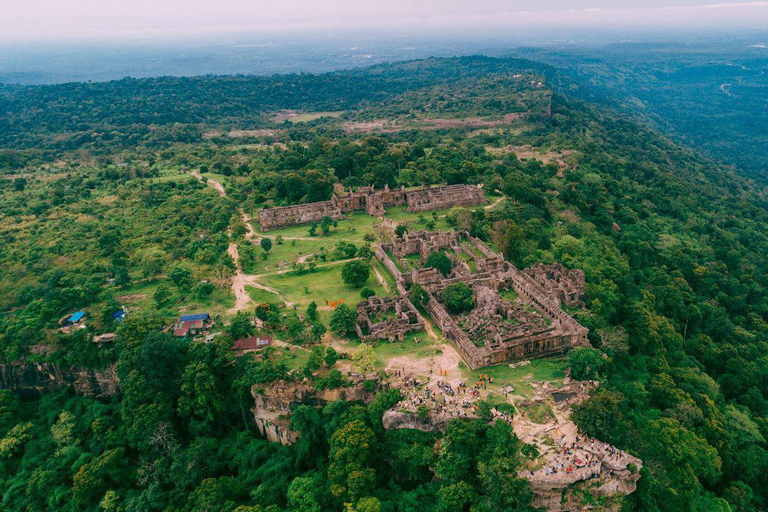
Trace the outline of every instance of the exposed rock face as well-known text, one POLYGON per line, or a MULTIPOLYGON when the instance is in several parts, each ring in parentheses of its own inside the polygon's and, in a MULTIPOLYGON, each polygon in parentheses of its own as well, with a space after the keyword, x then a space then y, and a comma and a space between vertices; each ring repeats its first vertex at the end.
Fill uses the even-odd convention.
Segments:
POLYGON ((266 439, 272 442, 278 442, 284 445, 291 444, 296 441, 298 434, 290 429, 290 418, 291 408, 297 405, 323 406, 331 402, 340 400, 369 402, 375 397, 376 391, 367 391, 363 385, 364 377, 359 377, 351 387, 327 390, 317 390, 308 382, 291 383, 279 382, 271 384, 253 386, 251 392, 255 402, 252 411, 255 423, 266 439))
POLYGON ((64 367, 48 362, 14 362, 0 365, 0 389, 9 389, 19 392, 22 396, 36 397, 44 393, 55 391, 71 385, 77 393, 86 396, 98 397, 111 396, 117 393, 119 382, 115 365, 110 366, 103 370, 97 370, 80 367, 64 367))
MULTIPOLYGON (((553 512, 576 512, 584 509, 581 496, 576 490, 586 490, 594 497, 602 496, 607 498, 635 492, 643 462, 638 458, 598 440, 585 437, 570 419, 571 407, 585 400, 598 383, 591 381, 572 381, 566 377, 563 387, 557 388, 550 383, 535 383, 536 393, 529 399, 517 404, 524 411, 534 407, 548 407, 552 412, 552 417, 542 423, 532 421, 529 415, 516 415, 513 422, 516 434, 523 442, 536 445, 540 453, 538 469, 521 471, 520 476, 528 480, 534 493, 534 506, 553 512)), ((616 502, 609 499, 606 506, 596 508, 592 510, 612 510, 616 502)))
POLYGON ((382 422, 385 429, 389 430, 402 429, 412 429, 431 432, 432 431, 444 431, 447 423, 454 417, 444 414, 438 414, 431 410, 427 416, 421 416, 415 413, 392 410, 387 410, 382 417, 382 422))

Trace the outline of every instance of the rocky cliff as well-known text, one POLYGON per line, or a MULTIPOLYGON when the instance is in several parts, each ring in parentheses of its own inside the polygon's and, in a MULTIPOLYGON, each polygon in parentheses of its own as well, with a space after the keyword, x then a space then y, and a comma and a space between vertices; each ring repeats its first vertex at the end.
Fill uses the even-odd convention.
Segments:
MULTIPOLYGON (((367 391, 362 383, 366 380, 362 377, 354 381, 352 387, 324 390, 316 390, 311 383, 306 381, 285 383, 281 382, 265 385, 255 385, 251 390, 255 404, 252 410, 254 420, 261 433, 271 442, 278 442, 284 445, 291 444, 296 441, 298 434, 290 429, 290 410, 297 405, 308 405, 321 407, 331 402, 341 400, 370 402, 375 396, 377 391, 367 391)), ((378 378, 374 376, 368 378, 378 378)))
POLYGON ((0 389, 10 389, 28 397, 36 397, 44 393, 55 391, 70 386, 79 394, 86 396, 98 397, 111 396, 117 393, 119 382, 114 364, 102 370, 79 367, 67 367, 48 362, 12 362, 0 365, 0 389))

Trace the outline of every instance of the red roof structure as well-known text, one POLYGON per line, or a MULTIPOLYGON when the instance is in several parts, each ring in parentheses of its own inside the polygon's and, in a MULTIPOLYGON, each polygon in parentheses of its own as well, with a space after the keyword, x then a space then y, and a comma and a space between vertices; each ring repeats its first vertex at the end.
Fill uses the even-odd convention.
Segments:
POLYGON ((249 337, 236 340, 233 344, 231 348, 232 350, 239 351, 252 350, 264 347, 270 345, 272 340, 270 337, 249 337))

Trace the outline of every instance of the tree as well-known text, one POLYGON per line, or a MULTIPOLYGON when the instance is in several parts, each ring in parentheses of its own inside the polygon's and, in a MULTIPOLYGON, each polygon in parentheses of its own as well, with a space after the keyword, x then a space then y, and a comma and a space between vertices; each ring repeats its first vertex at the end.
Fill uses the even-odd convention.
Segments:
POLYGON ((163 307, 169 303, 173 295, 169 286, 165 283, 161 283, 156 289, 153 295, 153 300, 159 307, 163 307))
POLYGON ((373 488, 375 477, 375 471, 371 466, 373 455, 375 451, 376 436, 372 429, 365 424, 363 420, 357 419, 346 424, 334 432, 331 437, 329 455, 328 478, 331 484, 331 493, 346 502, 355 502, 362 497, 368 495, 373 488))
POLYGON ((587 347, 576 347, 568 353, 568 360, 571 370, 572 377, 578 380, 601 380, 604 371, 610 364, 610 359, 598 349, 587 347))
POLYGON ((141 260, 141 268, 145 277, 152 277, 162 272, 167 262, 167 256, 165 252, 159 249, 151 249, 145 252, 141 260))
POLYGON ((366 245, 361 247, 357 250, 356 257, 357 255, 357 257, 366 261, 370 261, 374 255, 374 253, 370 248, 370 247, 366 245))
POLYGON ((407 224, 398 224, 395 228, 395 235, 400 238, 402 238, 404 234, 408 231, 408 227, 407 224))
POLYGON ((304 175, 304 179, 306 186, 307 198, 309 202, 314 202, 327 200, 331 197, 333 190, 333 182, 330 177, 316 170, 310 170, 304 175))
POLYGON ((431 252, 425 261, 424 268, 436 268, 445 278, 449 275, 452 269, 452 265, 451 261, 445 253, 439 252, 431 252))
POLYGON ((244 311, 238 311, 234 318, 232 320, 227 328, 228 334, 235 340, 247 337, 248 336, 253 333, 253 328, 250 317, 244 311))
POLYGON ((450 312, 455 313, 459 313, 470 310, 474 306, 472 289, 466 284, 462 282, 458 282, 447 286, 442 293, 442 301, 450 312))
POLYGON ((360 372, 364 374, 374 370, 376 363, 376 354, 372 346, 366 343, 362 343, 352 358, 353 364, 357 367, 360 372))
POLYGON ((277 235, 275 239, 276 244, 278 245, 282 245, 284 242, 283 236, 281 235, 277 235))
POLYGON ((287 492, 287 499, 288 509, 295 512, 321 512, 322 508, 318 502, 314 494, 315 485, 311 478, 305 477, 297 477, 289 484, 287 492))
POLYGON ((328 235, 330 231, 330 229, 334 224, 334 222, 332 218, 328 216, 323 216, 321 219, 320 224, 320 228, 323 235, 328 235))
POLYGON ((192 273, 190 269, 182 265, 178 264, 173 266, 168 275, 171 282, 179 289, 186 290, 191 287, 192 279, 192 273))
POLYGON ((260 245, 264 252, 268 254, 270 251, 272 247, 272 240, 269 238, 265 237, 260 240, 260 245))
POLYGON ((353 260, 344 265, 341 273, 343 281, 347 284, 354 287, 360 287, 364 285, 370 276, 370 272, 369 265, 362 261, 358 260, 353 260))
POLYGON ((374 290, 369 287, 365 286, 360 291, 360 295, 363 299, 367 299, 370 297, 375 295, 376 293, 374 290))
POLYGON ((336 307, 333 313, 329 324, 332 330, 338 334, 345 335, 350 332, 353 332, 355 328, 356 316, 355 311, 343 303, 336 307))
POLYGON ((350 258, 354 257, 357 252, 357 247, 353 244, 345 241, 341 241, 336 244, 335 251, 337 258, 341 259, 344 258, 350 258))
POLYGON ((311 322, 314 322, 318 320, 318 307, 315 301, 311 301, 307 307, 306 312, 307 319, 311 322))
POLYGON ((424 306, 429 299, 429 294, 421 285, 417 284, 413 284, 408 291, 408 296, 410 301, 414 304, 418 306, 424 306))

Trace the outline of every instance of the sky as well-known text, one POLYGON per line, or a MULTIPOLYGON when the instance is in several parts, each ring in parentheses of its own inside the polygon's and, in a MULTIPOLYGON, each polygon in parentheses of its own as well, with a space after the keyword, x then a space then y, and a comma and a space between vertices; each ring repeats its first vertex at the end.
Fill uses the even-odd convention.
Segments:
POLYGON ((223 34, 249 33, 254 34, 374 31, 423 32, 510 31, 524 27, 528 29, 537 27, 583 29, 595 27, 613 29, 624 27, 656 29, 737 27, 764 28, 768 26, 768 1, 666 0, 249 0, 0 0, 0 41, 36 41, 102 39, 106 40, 184 38, 223 34))

